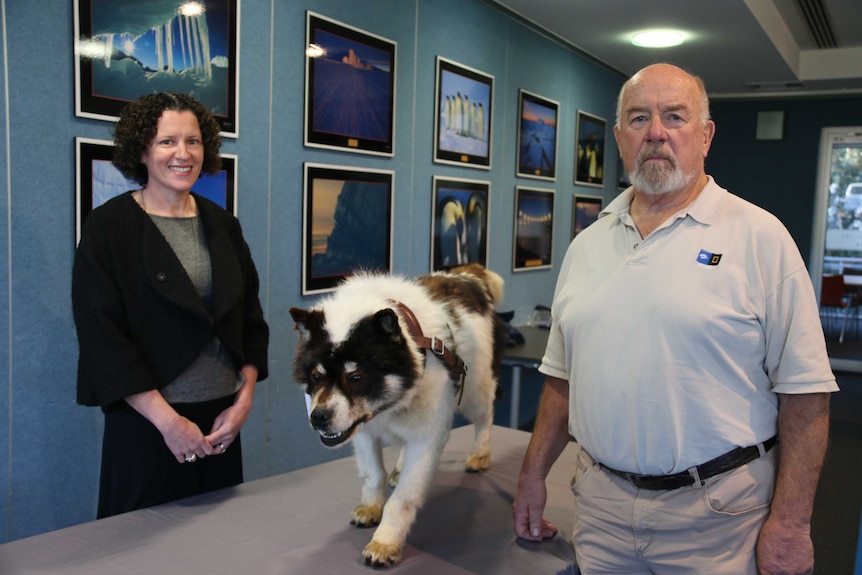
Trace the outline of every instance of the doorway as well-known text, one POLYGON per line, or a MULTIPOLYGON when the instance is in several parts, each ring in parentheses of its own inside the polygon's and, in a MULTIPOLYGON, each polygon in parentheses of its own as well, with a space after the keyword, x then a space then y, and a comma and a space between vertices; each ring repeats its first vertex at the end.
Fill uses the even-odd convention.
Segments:
POLYGON ((818 300, 827 295, 823 289, 825 277, 841 276, 844 283, 843 308, 820 307, 830 360, 834 370, 862 372, 862 276, 862 127, 837 127, 822 129, 812 230, 812 248, 810 260, 810 272, 818 300))

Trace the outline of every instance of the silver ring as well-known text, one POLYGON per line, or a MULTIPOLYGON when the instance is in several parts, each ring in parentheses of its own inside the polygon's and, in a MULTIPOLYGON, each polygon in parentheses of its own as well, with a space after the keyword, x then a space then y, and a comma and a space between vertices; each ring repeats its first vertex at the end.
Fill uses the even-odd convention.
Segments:
POLYGON ((224 444, 225 443, 220 443, 218 446, 218 447, 222 453, 223 452, 227 449, 226 448, 224 444))
POLYGON ((189 463, 194 462, 195 462, 197 458, 196 454, 192 454, 190 455, 185 457, 185 462, 189 463))

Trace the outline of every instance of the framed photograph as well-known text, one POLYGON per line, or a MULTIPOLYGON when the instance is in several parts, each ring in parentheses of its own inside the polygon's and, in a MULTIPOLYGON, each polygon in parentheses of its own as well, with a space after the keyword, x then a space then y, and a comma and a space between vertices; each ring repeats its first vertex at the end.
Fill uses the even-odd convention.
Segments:
POLYGON ((603 206, 603 198, 598 196, 573 195, 572 223, 572 232, 571 236, 573 240, 581 231, 597 220, 603 206))
POLYGON ((489 200, 490 182, 433 176, 433 200, 431 265, 432 271, 438 271, 469 263, 477 263, 487 266, 488 204, 489 200))
POLYGON ((308 10, 306 38, 305 146, 388 156, 394 156, 396 64, 396 43, 392 41, 312 12, 308 10))
POLYGON ((77 116, 116 122, 123 106, 145 94, 168 91, 195 95, 219 120, 223 136, 237 137, 238 133, 239 22, 240 0, 200 0, 184 3, 177 9, 178 2, 112 2, 105 0, 74 0, 75 104, 77 116))
POLYGON ((596 116, 578 110, 576 131, 575 184, 598 187, 602 187, 604 181, 603 172, 605 145, 605 120, 596 116))
POLYGON ((519 96, 518 140, 517 155, 517 176, 555 181, 558 137, 559 103, 520 89, 519 96))
POLYGON ((631 186, 631 182, 628 174, 625 168, 624 162, 620 156, 617 156, 617 186, 618 190, 622 191, 631 186))
MULTIPOLYGON (((90 212, 110 199, 131 190, 136 190, 141 187, 136 181, 127 178, 112 162, 113 141, 79 137, 75 139, 76 151, 76 245, 80 240, 83 224, 90 212)), ((237 155, 221 153, 222 164, 220 172, 215 175, 202 175, 192 188, 194 192, 211 200, 236 216, 237 212, 237 155)))
POLYGON ((394 171, 305 163, 304 167, 302 295, 333 291, 339 282, 358 270, 390 272, 392 257, 393 193, 394 171))
POLYGON ((555 194, 553 190, 516 187, 515 204, 515 216, 513 262, 513 272, 550 268, 552 264, 553 250, 553 223, 554 201, 555 194))
POLYGON ((438 56, 436 66, 435 120, 434 131, 434 162, 458 165, 483 169, 491 169, 491 141, 493 90, 494 77, 438 56))

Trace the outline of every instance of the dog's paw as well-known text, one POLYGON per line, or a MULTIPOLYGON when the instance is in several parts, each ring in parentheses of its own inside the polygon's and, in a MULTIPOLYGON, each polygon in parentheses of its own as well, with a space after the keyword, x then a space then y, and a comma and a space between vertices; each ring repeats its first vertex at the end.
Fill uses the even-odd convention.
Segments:
POLYGON ((389 567, 393 565, 400 559, 402 548, 400 544, 386 544, 377 542, 373 540, 363 549, 363 556, 367 565, 377 568, 384 567, 389 567))
POLYGON ((397 486, 400 476, 400 469, 395 468, 397 469, 393 469, 388 478, 388 485, 393 488, 397 486))
POLYGON ((382 513, 383 509, 382 505, 364 505, 360 504, 352 511, 350 523, 358 527, 373 527, 379 524, 382 517, 382 513))
POLYGON ((490 466, 490 454, 478 455, 472 454, 466 459, 465 470, 469 473, 476 473, 486 471, 490 466))

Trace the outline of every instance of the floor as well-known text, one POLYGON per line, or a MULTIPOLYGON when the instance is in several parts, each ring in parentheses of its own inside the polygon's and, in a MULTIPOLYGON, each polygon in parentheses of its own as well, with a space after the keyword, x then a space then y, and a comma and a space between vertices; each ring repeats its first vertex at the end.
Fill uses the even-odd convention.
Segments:
POLYGON ((827 313, 822 316, 828 352, 832 360, 837 362, 847 371, 834 370, 841 391, 833 396, 831 411, 830 443, 815 503, 815 510, 812 526, 812 536, 815 542, 817 573, 825 575, 840 574, 862 575, 862 510, 862 490, 858 482, 862 472, 862 318, 857 313, 851 314, 845 328, 844 341, 838 342, 843 318, 830 317, 827 313))
POLYGON ((835 372, 841 391, 833 395, 831 409, 830 441, 815 501, 815 508, 812 523, 812 537, 815 547, 815 573, 821 575, 862 575, 862 551, 860 547, 860 519, 862 515, 862 489, 859 484, 862 473, 862 373, 835 372))

